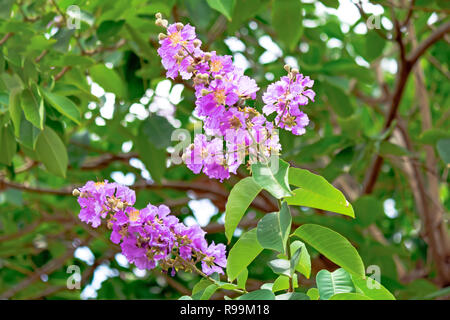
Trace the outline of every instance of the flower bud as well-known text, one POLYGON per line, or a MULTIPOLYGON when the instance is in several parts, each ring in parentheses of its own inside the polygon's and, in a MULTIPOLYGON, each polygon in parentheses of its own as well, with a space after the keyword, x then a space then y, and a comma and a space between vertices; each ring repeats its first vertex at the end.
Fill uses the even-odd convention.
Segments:
POLYGON ((204 58, 207 62, 208 61, 210 60, 212 55, 211 54, 210 52, 206 52, 204 56, 204 58))
POLYGON ((216 74, 214 78, 218 80, 222 80, 223 79, 222 75, 218 74, 217 75, 216 74))
POLYGON ((162 14, 159 12, 155 14, 155 17, 158 19, 162 19, 162 14))
POLYGON ((195 71, 195 68, 191 65, 190 64, 187 68, 187 72, 191 73, 195 71))
POLYGON ((207 89, 202 89, 201 92, 202 96, 205 96, 210 93, 207 89))
POLYGON ((72 195, 78 197, 80 195, 80 191, 78 189, 74 189, 72 193, 72 195))
POLYGON ((291 72, 294 76, 298 74, 299 72, 300 71, 296 68, 293 68, 291 71, 291 72))
POLYGON ((156 25, 162 27, 163 25, 162 19, 158 19, 160 18, 156 19, 155 24, 156 25))
POLYGON ((197 39, 196 38, 193 42, 194 46, 196 47, 200 47, 201 43, 201 40, 197 39))
POLYGON ((118 201, 118 202, 116 206, 119 210, 122 210, 124 206, 123 202, 122 201, 118 201))
POLYGON ((178 22, 177 24, 176 22, 176 27, 179 32, 182 28, 183 30, 184 25, 182 23, 178 22))
POLYGON ((288 72, 290 72, 291 68, 290 66, 286 64, 285 66, 284 64, 284 69, 288 72))
POLYGON ((167 38, 167 35, 163 33, 159 33, 158 38, 159 40, 163 40, 167 38))

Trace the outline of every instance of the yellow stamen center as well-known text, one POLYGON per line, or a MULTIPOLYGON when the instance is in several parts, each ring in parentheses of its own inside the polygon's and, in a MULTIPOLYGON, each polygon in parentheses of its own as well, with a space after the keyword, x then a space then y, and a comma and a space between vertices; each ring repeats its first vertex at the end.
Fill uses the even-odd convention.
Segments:
POLYGON ((129 215, 129 220, 133 222, 136 222, 139 218, 139 214, 141 213, 137 210, 132 211, 129 215))
POLYGON ((210 70, 213 72, 219 72, 222 68, 223 66, 221 61, 219 60, 213 60, 215 61, 211 61, 211 65, 210 70))
POLYGON ((218 104, 223 105, 225 104, 226 99, 225 90, 223 89, 221 89, 214 92, 215 100, 218 104))

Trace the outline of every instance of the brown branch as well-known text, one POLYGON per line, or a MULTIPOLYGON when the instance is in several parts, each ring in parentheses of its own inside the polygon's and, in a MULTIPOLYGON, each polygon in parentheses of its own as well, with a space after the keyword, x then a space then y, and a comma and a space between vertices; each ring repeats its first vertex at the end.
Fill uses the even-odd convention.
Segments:
MULTIPOLYGON (((22 290, 40 279, 41 275, 51 273, 58 269, 62 267, 67 260, 72 257, 76 247, 72 247, 67 249, 66 253, 60 257, 56 259, 50 261, 42 267, 34 271, 32 275, 16 285, 8 290, 0 294, 0 299, 9 299, 22 290)), ((84 245, 89 242, 92 238, 89 238, 81 243, 80 246, 84 245)))
POLYGON ((450 22, 448 22, 441 25, 433 31, 431 35, 414 49, 408 56, 407 59, 408 63, 410 66, 410 68, 412 68, 419 58, 424 54, 426 50, 436 42, 442 38, 446 33, 450 32, 450 22))
POLYGON ((6 33, 4 37, 1 39, 0 40, 0 46, 4 44, 8 39, 14 35, 14 33, 13 32, 9 32, 7 33, 6 33))

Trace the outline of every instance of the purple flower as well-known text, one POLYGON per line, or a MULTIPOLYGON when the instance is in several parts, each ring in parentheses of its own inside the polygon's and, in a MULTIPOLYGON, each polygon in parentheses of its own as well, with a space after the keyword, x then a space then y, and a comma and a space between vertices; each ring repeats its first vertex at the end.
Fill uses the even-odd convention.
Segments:
POLYGON ((304 127, 308 125, 309 121, 307 115, 302 112, 299 107, 308 104, 308 99, 314 102, 315 93, 312 89, 306 89, 313 86, 314 82, 309 77, 305 77, 301 74, 292 74, 289 76, 284 76, 278 81, 270 85, 267 90, 263 95, 263 101, 265 105, 263 109, 264 114, 269 115, 277 111, 277 116, 275 122, 279 127, 288 130, 297 135, 305 133, 304 127))
MULTIPOLYGON (((107 218, 107 225, 112 231, 110 238, 113 243, 120 244, 123 254, 130 263, 134 263, 139 269, 153 269, 158 266, 165 271, 172 269, 171 274, 180 269, 192 270, 193 265, 201 260, 203 272, 210 274, 214 272, 223 273, 222 268, 226 267, 225 245, 221 244, 216 245, 212 244, 208 246, 205 236, 205 232, 197 225, 188 227, 179 221, 177 217, 170 214, 170 210, 166 205, 155 206, 151 205, 139 210, 130 205, 135 201, 134 191, 122 185, 107 182, 97 183, 90 181, 74 194, 78 194, 81 207, 80 219, 85 222, 90 223, 95 227, 101 223, 101 218, 107 218)), ((206 163, 204 167, 213 170, 213 164, 206 163)))

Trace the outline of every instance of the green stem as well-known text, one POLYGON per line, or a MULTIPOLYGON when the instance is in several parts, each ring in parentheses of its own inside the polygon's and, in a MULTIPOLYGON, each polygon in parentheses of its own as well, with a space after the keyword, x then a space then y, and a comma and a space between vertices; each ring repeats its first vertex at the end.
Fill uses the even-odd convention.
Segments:
MULTIPOLYGON (((287 248, 286 249, 287 257, 290 263, 292 257, 290 247, 290 237, 288 237, 287 244, 286 243, 287 248)), ((294 292, 294 278, 290 276, 289 277, 289 287, 288 292, 294 292)), ((277 199, 278 201, 279 210, 281 210, 282 202, 280 199, 277 199)), ((290 209, 289 212, 290 214, 290 209)))
MULTIPOLYGON (((194 263, 190 263, 192 262, 186 260, 176 253, 174 253, 174 255, 181 259, 184 262, 188 265, 197 273, 203 277, 207 279, 213 283, 220 287, 220 283, 219 285, 216 280, 207 275, 199 269, 198 268, 194 263)), ((247 290, 243 289, 244 290, 238 289, 230 289, 233 291, 243 294, 248 292, 247 290)))

